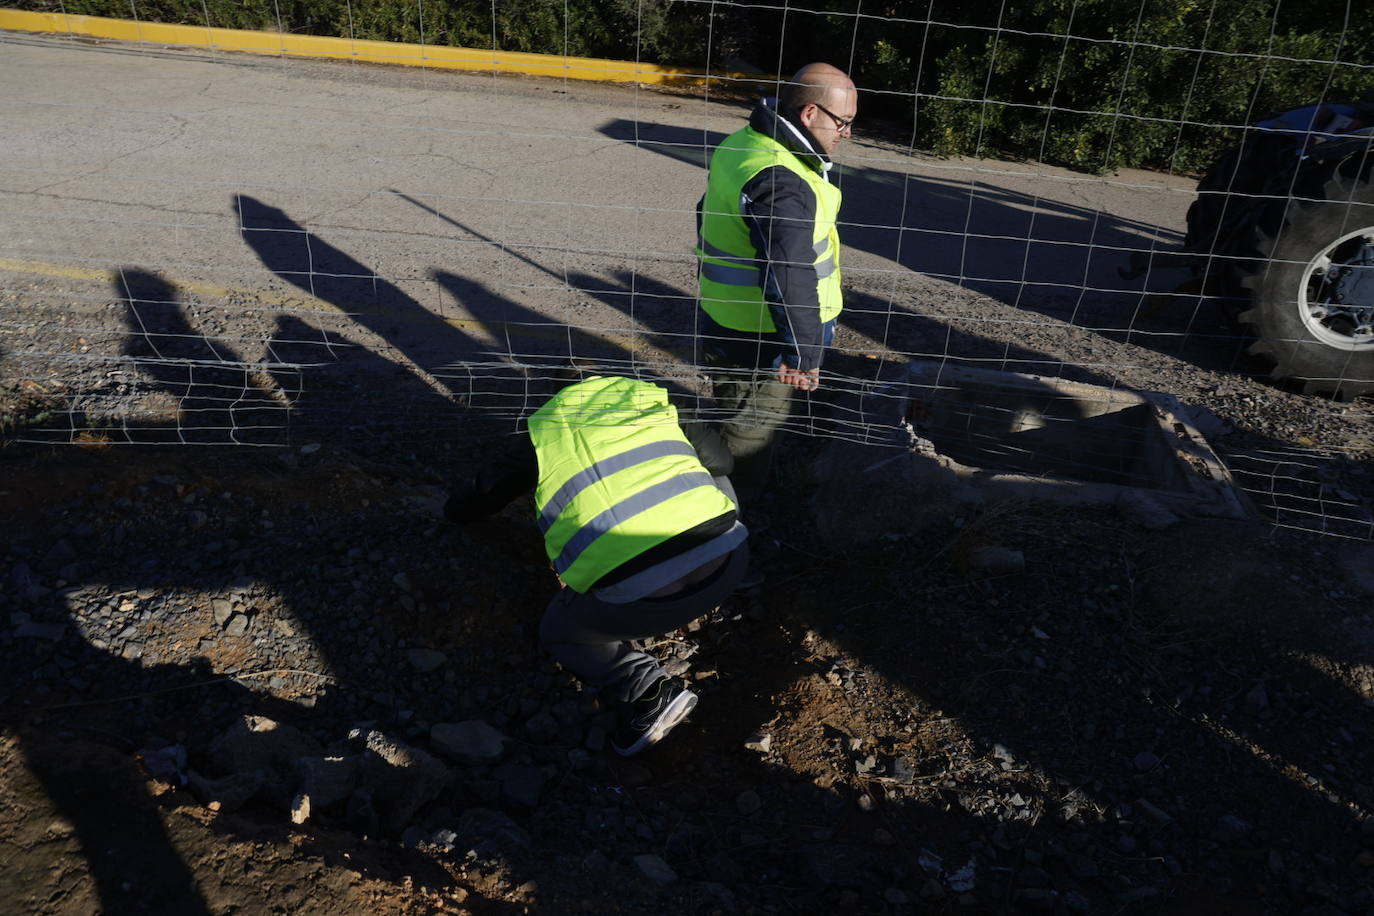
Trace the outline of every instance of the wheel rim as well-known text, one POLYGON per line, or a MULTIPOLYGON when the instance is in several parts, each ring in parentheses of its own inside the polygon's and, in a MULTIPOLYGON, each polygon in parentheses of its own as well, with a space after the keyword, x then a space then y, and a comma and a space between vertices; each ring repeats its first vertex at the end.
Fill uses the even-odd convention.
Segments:
POLYGON ((1301 318, 1308 332, 1321 343, 1342 350, 1374 350, 1374 225, 1348 233, 1324 249, 1308 263, 1298 305, 1301 318))

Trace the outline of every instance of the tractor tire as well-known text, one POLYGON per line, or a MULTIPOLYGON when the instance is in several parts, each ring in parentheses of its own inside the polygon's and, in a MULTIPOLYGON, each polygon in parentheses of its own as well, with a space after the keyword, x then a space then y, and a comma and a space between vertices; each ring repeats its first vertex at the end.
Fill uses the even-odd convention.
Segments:
POLYGON ((1254 340, 1249 351, 1272 364, 1271 377, 1293 381, 1304 393, 1327 395, 1342 401, 1374 390, 1374 186, 1370 184, 1371 149, 1333 162, 1307 162, 1294 179, 1290 198, 1271 201, 1257 211, 1257 221, 1227 251, 1228 287, 1235 292, 1240 306, 1235 320, 1254 340))
POLYGON ((1277 174, 1287 172, 1297 160, 1293 142, 1287 137, 1256 134, 1248 138, 1239 146, 1224 153, 1199 181, 1196 198, 1187 210, 1185 246, 1189 251, 1202 255, 1219 254, 1225 251, 1236 230, 1253 222, 1254 210, 1265 202, 1259 197, 1277 174))

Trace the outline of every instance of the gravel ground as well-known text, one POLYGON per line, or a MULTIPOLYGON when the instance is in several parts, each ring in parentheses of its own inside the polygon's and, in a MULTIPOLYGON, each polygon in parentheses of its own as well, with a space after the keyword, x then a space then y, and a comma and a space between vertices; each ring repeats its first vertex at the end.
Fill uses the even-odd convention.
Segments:
POLYGON ((12 234, 41 265, 14 266, 2 291, 0 434, 36 441, 0 447, 0 795, 1 893, 24 913, 873 913, 952 912, 1369 913, 1373 908, 1374 415, 1368 402, 1331 405, 1261 380, 1207 302, 1157 302, 1113 279, 1126 252, 1177 236, 1189 182, 1138 173, 1107 184, 1026 164, 940 162, 879 142, 856 144, 846 191, 847 314, 824 386, 784 449, 754 548, 766 586, 651 646, 702 695, 691 721, 653 752, 627 762, 606 750, 607 713, 539 650, 534 630, 554 587, 525 502, 464 531, 436 519, 446 480, 474 466, 527 403, 528 380, 500 359, 578 354, 615 366, 652 364, 690 389, 696 375, 679 364, 691 335, 690 202, 700 190, 699 163, 670 162, 675 143, 736 122, 739 111, 691 113, 664 97, 591 89, 375 73, 226 61, 9 39, 8 67, 42 67, 9 194, 28 201, 54 176, 92 181, 60 191, 81 219, 55 220, 47 203, 12 234), (860 488, 833 469, 873 468, 890 450, 859 458, 848 403, 916 355, 1178 397, 1256 510, 1252 522, 1153 518, 1106 505, 1064 506, 919 492, 894 463, 884 486, 860 488), (449 171, 397 151, 396 133, 429 121, 473 163, 449 171), (525 237, 508 229, 539 225, 510 206, 534 173, 568 219, 525 237), (199 109, 181 93, 212 85, 233 104, 188 133, 160 115, 199 109), (354 186, 327 193, 311 169, 364 142, 354 186), (140 217, 171 167, 187 169, 174 221, 140 217), (75 98, 91 112, 90 139, 57 146, 48 134, 75 98), (534 110, 552 132, 518 149, 471 126, 525 125, 534 110), (277 148, 296 106, 347 114, 277 148), (136 121, 119 96, 130 78, 160 99, 154 120, 136 121), (584 206, 617 183, 650 218, 584 206), (611 252, 567 266, 573 227, 578 245, 611 252), (439 193, 420 209, 398 187, 439 193), (243 133, 267 111, 264 139, 243 133), (106 220, 108 201, 136 209, 106 220), (204 181, 203 163, 232 173, 204 181))
MULTIPOLYGON (((1374 867, 1370 545, 1247 523, 1193 521, 1150 532, 1112 510, 1007 503, 949 508, 912 529, 854 542, 818 543, 813 512, 795 499, 770 503, 770 527, 755 539, 767 586, 652 646, 703 695, 692 720, 646 756, 625 762, 606 749, 607 714, 537 647, 536 620, 553 587, 524 503, 465 531, 435 520, 436 480, 332 449, 7 448, 4 452, 3 708, 5 889, 23 912, 1110 912, 1367 913, 1374 867)), ((797 438, 783 454, 779 485, 787 493, 816 488, 817 445, 797 438)))

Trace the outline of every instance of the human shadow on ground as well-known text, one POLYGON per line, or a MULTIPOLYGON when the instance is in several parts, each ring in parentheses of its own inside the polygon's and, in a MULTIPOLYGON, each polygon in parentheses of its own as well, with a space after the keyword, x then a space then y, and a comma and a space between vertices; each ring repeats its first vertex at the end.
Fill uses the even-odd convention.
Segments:
POLYGON ((114 442, 287 446, 312 443, 348 448, 362 454, 390 456, 397 447, 407 447, 432 467, 444 459, 443 449, 455 440, 459 413, 457 406, 404 366, 291 313, 279 315, 252 345, 262 351, 251 357, 235 349, 249 342, 208 334, 193 327, 188 307, 181 302, 177 289, 155 273, 128 267, 120 271, 117 292, 125 310, 126 342, 124 355, 135 367, 135 408, 114 404, 103 413, 118 419, 111 423, 88 417, 86 426, 114 442))
MULTIPOLYGON (((331 336, 336 343, 327 352, 362 353, 376 364, 383 353, 396 355, 392 377, 411 376, 404 388, 413 394, 399 405, 394 382, 375 387, 370 398, 361 389, 369 383, 351 366, 353 396, 347 405, 355 428, 396 427, 392 442, 400 444, 400 425, 409 422, 411 436, 421 443, 436 438, 458 447, 458 433, 470 440, 494 434, 529 410, 530 397, 552 393, 552 371, 577 357, 632 373, 640 362, 633 339, 572 325, 526 307, 488 285, 444 269, 433 268, 428 277, 460 307, 463 316, 444 318, 343 250, 292 220, 285 212, 244 194, 234 200, 245 241, 266 267, 307 294, 341 311, 347 318, 331 336), (350 350, 336 345, 350 324, 381 338, 380 352, 356 345, 350 350), (429 385, 419 385, 416 368, 429 385)), ((451 215, 396 191, 397 196, 467 232, 477 234, 451 215)), ((291 320, 297 353, 319 334, 304 331, 299 320, 291 320)), ((515 256, 564 283, 562 276, 515 252, 515 256)))
MULTIPOLYGON (((669 388, 685 393, 684 379, 670 377, 668 364, 678 358, 690 363, 691 335, 671 340, 653 338, 636 322, 627 327, 600 328, 570 324, 524 306, 484 284, 450 270, 434 269, 428 275, 471 317, 489 342, 492 353, 499 353, 519 364, 535 367, 559 367, 576 360, 616 374, 641 375, 650 372, 669 388)), ((504 252, 516 261, 545 275, 556 294, 596 295, 597 289, 586 289, 576 282, 582 275, 553 268, 512 247, 504 252)), ((498 248, 497 241, 479 232, 456 216, 395 190, 391 193, 479 241, 498 248)), ((470 397, 476 397, 481 387, 477 367, 467 366, 458 373, 460 386, 465 379, 470 397)), ((558 382, 546 375, 525 390, 525 397, 549 396, 558 382)), ((505 391, 508 404, 519 391, 505 391)))
POLYGON ((171 400, 171 417, 160 416, 156 406, 144 413, 145 423, 126 420, 107 432, 128 440, 181 442, 191 444, 287 445, 289 438, 290 405, 300 391, 299 380, 280 367, 269 376, 263 364, 246 361, 224 341, 193 329, 174 286, 155 273, 127 267, 118 272, 117 294, 125 310, 127 333, 124 355, 145 375, 154 392, 171 400))
MULTIPOLYGON (((1238 354, 1215 303, 1186 296, 1165 305, 1149 301, 1150 291, 1168 284, 1167 267, 1127 281, 1118 272, 1131 268, 1133 257, 1149 259, 1181 242, 1181 233, 1127 217, 997 184, 997 177, 970 170, 949 169, 956 177, 915 176, 882 168, 837 164, 831 174, 844 193, 839 228, 843 247, 875 254, 901 268, 975 291, 1003 303, 1214 369, 1235 369, 1238 354)), ((599 128, 602 135, 705 169, 706 152, 718 145, 726 135, 665 124, 613 120, 599 128)))
POLYGON ((375 334, 381 343, 376 350, 396 353, 424 372, 447 362, 475 359, 481 351, 481 343, 419 302, 399 286, 338 247, 300 225, 284 211, 248 195, 238 194, 232 200, 244 242, 268 269, 303 292, 347 317, 346 325, 355 325, 375 334))
MULTIPOLYGON (((355 496, 333 504, 329 452, 265 450, 189 451, 181 448, 72 452, 45 481, 41 457, 9 449, 8 458, 35 480, 14 492, 2 548, 10 566, 2 594, 17 596, 3 647, 22 663, 5 666, 0 719, 18 738, 25 765, 72 829, 90 869, 101 908, 114 912, 208 912, 207 900, 158 819, 161 806, 137 781, 108 772, 99 744, 127 753, 185 746, 201 754, 207 741, 249 711, 313 730, 325 745, 348 734, 349 723, 370 719, 398 732, 405 728, 397 706, 413 706, 416 678, 399 659, 395 635, 359 641, 372 627, 361 606, 416 607, 393 579, 412 565, 377 575, 368 560, 386 545, 385 563, 400 564, 403 543, 422 537, 434 521, 421 510, 402 514, 365 498, 377 482, 356 480, 356 463, 344 462, 355 496), (275 672, 272 644, 285 638, 301 641, 317 659, 326 688, 308 691, 309 704, 277 698, 295 680, 319 687, 305 672, 275 672), (330 512, 375 514, 374 541, 362 547, 337 543, 321 520, 330 512), (142 641, 170 629, 197 641, 187 664, 164 661, 142 641), (210 619, 209 595, 237 594, 233 617, 210 619), (42 499, 54 489, 64 494, 60 502, 42 499), (67 684, 69 695, 54 692, 53 683, 67 684), (97 593, 77 603, 68 594, 97 593)), ((301 377, 317 365, 320 352, 351 347, 292 316, 282 317, 266 347, 275 362, 248 361, 223 338, 197 332, 174 286, 153 272, 127 268, 114 281, 127 328, 125 358, 143 377, 156 410, 137 413, 96 441, 149 445, 277 445, 289 442, 284 417, 320 407, 328 414, 315 428, 333 428, 348 445, 355 445, 346 404, 301 400, 301 377)), ((452 880, 419 851, 389 856, 434 887, 452 880)), ((439 683, 423 690, 462 705, 451 687, 439 683)), ((353 370, 363 371, 368 355, 354 353, 353 370)), ((385 392, 393 408, 404 388, 385 392)), ((415 442, 414 424, 404 424, 407 442, 415 442)), ((176 772, 158 775, 177 784, 176 772)), ((494 902, 485 912, 506 911, 494 902)))
MULTIPOLYGON (((245 242, 270 270, 305 293, 343 313, 327 337, 335 343, 325 348, 329 355, 364 356, 373 372, 352 363, 337 365, 331 376, 334 388, 347 396, 336 408, 349 417, 349 430, 382 446, 424 455, 428 465, 441 468, 452 461, 450 449, 461 448, 464 441, 493 433, 485 424, 493 409, 520 398, 531 381, 524 366, 481 329, 447 320, 351 255, 300 225, 283 211, 248 195, 235 195, 234 204, 245 242), (360 345, 350 330, 355 326, 377 337, 377 345, 360 345)), ((287 319, 294 352, 300 355, 322 331, 311 331, 298 319, 287 319)), ((500 319, 511 323, 544 321, 538 316, 509 308, 500 319)), ((470 296, 479 303, 495 301, 480 285, 474 285, 470 296)))

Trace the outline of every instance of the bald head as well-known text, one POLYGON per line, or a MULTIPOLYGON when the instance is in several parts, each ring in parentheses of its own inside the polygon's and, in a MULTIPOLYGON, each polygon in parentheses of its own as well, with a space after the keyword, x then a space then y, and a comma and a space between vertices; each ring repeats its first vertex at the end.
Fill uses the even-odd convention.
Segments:
POLYGON ((849 129, 849 123, 857 115, 857 92, 854 84, 847 74, 830 64, 817 62, 804 65, 781 88, 779 94, 779 110, 786 116, 806 126, 827 154, 831 153, 849 129))
POLYGON ((854 94, 856 88, 846 73, 829 64, 817 62, 805 65, 795 73, 789 81, 782 86, 779 95, 780 108, 790 113, 808 104, 820 104, 830 108, 831 96, 845 96, 854 94))

